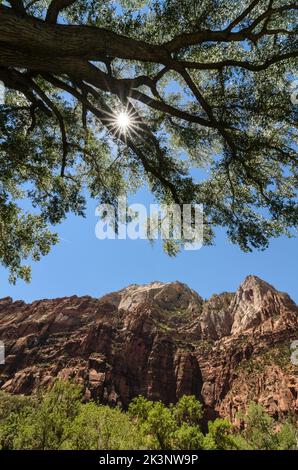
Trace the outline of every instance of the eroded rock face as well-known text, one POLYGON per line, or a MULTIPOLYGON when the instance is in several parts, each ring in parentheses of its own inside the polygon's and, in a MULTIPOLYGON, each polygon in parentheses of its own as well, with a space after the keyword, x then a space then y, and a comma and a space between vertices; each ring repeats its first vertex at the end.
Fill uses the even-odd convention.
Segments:
POLYGON ((278 329, 286 323, 295 324, 297 320, 297 308, 294 303, 287 294, 279 292, 271 285, 255 276, 248 276, 245 281, 238 290, 231 306, 231 314, 233 319, 233 323, 231 331, 232 334, 237 334, 250 329, 257 329, 264 332, 278 329))
POLYGON ((111 293, 99 299, 88 297, 75 297, 36 301, 29 305, 7 298, 0 300, 0 338, 6 345, 6 364, 0 367, 0 388, 13 393, 32 393, 38 386, 48 386, 56 377, 75 380, 85 387, 86 398, 94 398, 106 403, 127 406, 133 397, 142 394, 151 399, 160 399, 167 403, 174 402, 184 394, 193 394, 203 402, 208 417, 223 416, 237 422, 237 413, 244 410, 250 400, 260 401, 273 416, 281 416, 298 413, 298 387, 297 368, 290 360, 290 343, 298 338, 298 308, 287 294, 281 293, 265 282, 254 276, 249 276, 239 288, 236 294, 228 293, 213 296, 206 301, 184 284, 155 282, 145 286, 134 285, 115 293, 111 293))

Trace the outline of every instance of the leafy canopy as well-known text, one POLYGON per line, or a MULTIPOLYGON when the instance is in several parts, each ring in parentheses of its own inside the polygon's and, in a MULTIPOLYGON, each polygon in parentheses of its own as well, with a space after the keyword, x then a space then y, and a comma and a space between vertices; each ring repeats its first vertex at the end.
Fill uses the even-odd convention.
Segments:
MULTIPOLYGON (((6 88, 6 104, 0 107, 0 260, 11 272, 11 279, 30 277, 29 269, 22 261, 27 258, 37 260, 58 240, 49 227, 62 221, 69 212, 84 215, 86 190, 95 200, 115 205, 118 195, 133 191, 146 183, 158 201, 169 203, 203 203, 205 213, 205 243, 212 243, 216 226, 225 226, 229 238, 244 250, 267 247, 270 238, 288 233, 297 225, 297 107, 292 103, 290 86, 297 66, 297 4, 288 0, 201 0, 96 1, 90 0, 13 0, 0 2, 0 78, 6 88), (127 131, 116 126, 117 114, 126 111, 133 122, 127 131)), ((179 248, 167 245, 171 254, 179 248)))

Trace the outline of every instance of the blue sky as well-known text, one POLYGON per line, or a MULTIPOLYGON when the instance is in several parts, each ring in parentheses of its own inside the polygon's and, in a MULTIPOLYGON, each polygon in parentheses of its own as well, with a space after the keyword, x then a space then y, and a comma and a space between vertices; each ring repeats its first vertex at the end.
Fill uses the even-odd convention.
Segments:
MULTIPOLYGON (((31 285, 19 280, 14 287, 7 282, 7 271, 0 267, 0 297, 11 296, 15 299, 22 299, 28 302, 38 299, 60 297, 75 295, 90 295, 96 297, 134 283, 141 284, 157 280, 164 281, 179 281, 184 282, 197 291, 202 297, 207 298, 214 293, 235 290, 247 275, 255 274, 274 285, 277 289, 288 292, 297 303, 298 301, 298 272, 297 239, 280 238, 271 242, 271 247, 264 252, 244 253, 236 246, 229 242, 223 230, 218 231, 216 245, 196 251, 184 251, 175 258, 170 258, 164 253, 160 244, 156 243, 153 248, 147 240, 98 240, 95 235, 95 227, 97 220, 95 213, 96 202, 89 201, 86 220, 72 215, 57 228, 62 241, 41 262, 33 264, 31 285)), ((141 193, 137 202, 149 203, 146 194, 141 193)))

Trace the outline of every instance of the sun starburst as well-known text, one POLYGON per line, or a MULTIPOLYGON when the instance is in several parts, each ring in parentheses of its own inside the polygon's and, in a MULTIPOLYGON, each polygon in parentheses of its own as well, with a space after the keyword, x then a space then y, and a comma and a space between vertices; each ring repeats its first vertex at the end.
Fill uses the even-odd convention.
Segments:
POLYGON ((125 111, 121 111, 116 117, 116 124, 118 128, 121 132, 126 133, 132 125, 132 120, 129 114, 125 111))

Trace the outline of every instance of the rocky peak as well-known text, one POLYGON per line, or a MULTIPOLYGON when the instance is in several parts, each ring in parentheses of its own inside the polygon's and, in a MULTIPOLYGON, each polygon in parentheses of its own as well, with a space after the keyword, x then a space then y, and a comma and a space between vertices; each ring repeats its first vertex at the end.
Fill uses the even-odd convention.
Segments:
POLYGON ((194 312, 201 313, 202 307, 203 299, 195 292, 186 285, 178 281, 166 283, 156 281, 146 285, 131 285, 124 289, 115 293, 109 294, 101 299, 103 301, 110 302, 120 310, 125 311, 131 311, 139 309, 141 306, 146 305, 165 311, 184 310, 187 312, 194 312))
POLYGON ((256 276, 250 275, 244 281, 238 289, 230 306, 230 313, 233 320, 231 334, 238 334, 248 330, 259 328, 263 331, 276 329, 284 322, 297 322, 297 316, 298 310, 296 305, 287 294, 278 291, 268 283, 262 280, 256 276))

